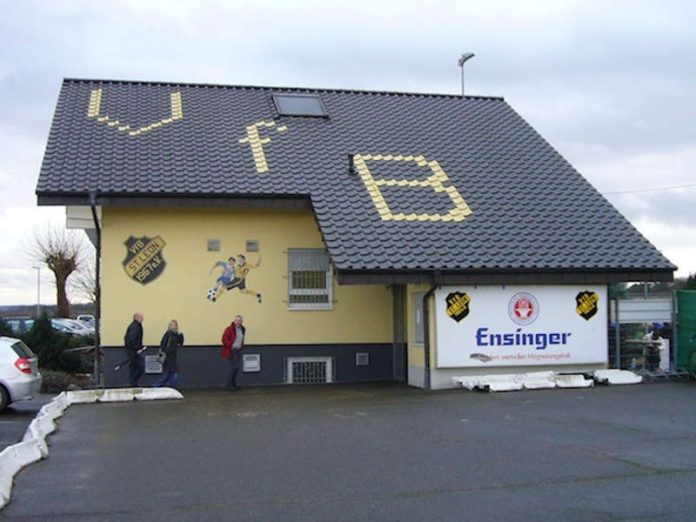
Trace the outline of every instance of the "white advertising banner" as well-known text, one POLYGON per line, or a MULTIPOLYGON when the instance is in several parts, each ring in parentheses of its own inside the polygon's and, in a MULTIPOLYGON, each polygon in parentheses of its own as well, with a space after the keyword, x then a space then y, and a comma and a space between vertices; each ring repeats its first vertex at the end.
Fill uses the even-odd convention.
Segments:
POLYGON ((436 322, 437 368, 502 366, 525 366, 606 363, 608 355, 607 320, 607 291, 605 285, 573 286, 480 286, 442 287, 436 291, 436 322))

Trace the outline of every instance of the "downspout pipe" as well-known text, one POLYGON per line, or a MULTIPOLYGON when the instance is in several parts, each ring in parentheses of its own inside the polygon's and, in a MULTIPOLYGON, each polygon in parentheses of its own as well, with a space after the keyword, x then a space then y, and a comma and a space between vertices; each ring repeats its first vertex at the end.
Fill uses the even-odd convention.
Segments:
POLYGON ((424 349, 424 389, 431 390, 430 339, 430 323, 429 319, 430 313, 430 309, 429 302, 431 297, 440 285, 439 283, 441 278, 439 272, 434 272, 432 278, 432 284, 428 291, 424 294, 422 307, 423 315, 424 349))
POLYGON ((100 336, 101 324, 101 276, 100 271, 101 261, 102 235, 96 208, 96 203, 97 195, 96 191, 91 191, 89 195, 92 215, 96 234, 95 273, 95 332, 94 361, 95 383, 97 387, 104 386, 101 363, 101 340, 100 336))

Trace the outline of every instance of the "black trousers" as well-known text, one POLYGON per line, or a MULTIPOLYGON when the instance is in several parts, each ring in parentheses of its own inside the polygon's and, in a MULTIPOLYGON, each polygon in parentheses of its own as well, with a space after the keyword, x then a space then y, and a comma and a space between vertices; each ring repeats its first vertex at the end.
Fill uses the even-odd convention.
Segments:
POLYGON ((134 355, 129 364, 129 384, 131 387, 135 387, 139 386, 140 379, 141 379, 145 372, 144 363, 144 358, 142 354, 131 352, 131 355, 135 354, 134 355))
POLYGON ((232 349, 232 354, 229 360, 230 367, 227 381, 226 388, 233 389, 237 387, 237 382, 236 384, 237 377, 241 363, 241 355, 240 350, 232 349))

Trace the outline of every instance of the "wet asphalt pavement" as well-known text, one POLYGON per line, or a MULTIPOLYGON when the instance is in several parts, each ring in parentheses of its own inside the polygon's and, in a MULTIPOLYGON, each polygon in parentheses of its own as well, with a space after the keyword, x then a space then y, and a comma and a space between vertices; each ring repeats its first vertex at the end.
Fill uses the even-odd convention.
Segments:
POLYGON ((27 401, 20 401, 9 405, 4 412, 0 413, 0 451, 11 445, 21 441, 29 425, 38 413, 41 407, 52 399, 56 395, 48 394, 38 394, 34 399, 27 401))
POLYGON ((185 401, 125 403, 71 406, 59 423, 59 430, 50 437, 50 458, 24 470, 16 477, 12 501, 0 514, 0 520, 138 521, 167 520, 275 521, 550 520, 696 520, 696 383, 663 383, 626 387, 599 387, 587 390, 557 390, 492 394, 459 391, 427 392, 393 385, 251 388, 232 395, 216 390, 185 392, 185 401))

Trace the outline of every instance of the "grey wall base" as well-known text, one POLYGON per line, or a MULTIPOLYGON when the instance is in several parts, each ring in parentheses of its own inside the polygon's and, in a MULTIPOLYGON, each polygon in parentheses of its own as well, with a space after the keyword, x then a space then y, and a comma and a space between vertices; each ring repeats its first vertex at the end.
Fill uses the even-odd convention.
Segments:
MULTIPOLYGON (((334 382, 394 381, 394 346, 390 343, 386 344, 293 345, 273 346, 246 346, 244 354, 259 354, 261 358, 261 372, 250 373, 239 372, 238 383, 242 386, 248 386, 282 384, 286 382, 286 362, 288 357, 305 357, 309 356, 332 357, 334 366, 334 382), (368 366, 356 366, 356 353, 369 353, 369 362, 368 366)), ((201 388, 223 386, 230 367, 228 361, 220 358, 220 346, 187 346, 179 350, 178 359, 180 368, 178 388, 201 388)), ((128 365, 116 372, 113 368, 127 357, 123 347, 103 347, 104 359, 104 378, 105 386, 111 388, 128 386, 128 365)), ((161 374, 146 374, 140 384, 144 386, 152 385, 161 374)), ((154 347, 146 350, 145 355, 155 355, 158 351, 154 347)))
POLYGON ((408 384, 413 387, 424 388, 425 382, 425 372, 424 368, 412 366, 408 365, 408 384))

